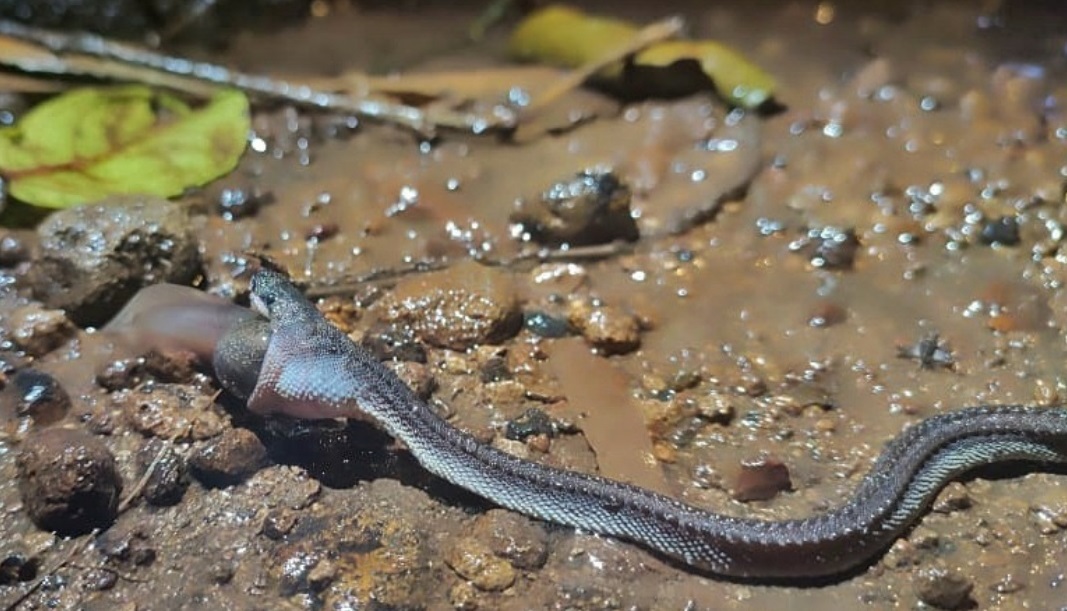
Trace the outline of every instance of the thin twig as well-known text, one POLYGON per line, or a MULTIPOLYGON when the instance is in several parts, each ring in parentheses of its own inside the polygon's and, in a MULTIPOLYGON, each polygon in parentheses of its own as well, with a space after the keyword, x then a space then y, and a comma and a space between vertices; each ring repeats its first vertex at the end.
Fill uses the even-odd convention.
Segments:
MULTIPOLYGON (((500 267, 515 270, 531 264, 564 261, 587 261, 604 259, 634 251, 634 243, 615 241, 610 243, 585 246, 549 249, 542 248, 521 253, 513 257, 504 259, 480 258, 479 262, 490 267, 500 267)), ((412 263, 401 267, 376 269, 353 279, 345 280, 336 284, 311 286, 304 292, 310 299, 355 295, 360 288, 369 284, 379 284, 393 281, 404 276, 440 270, 448 267, 452 263, 446 259, 429 259, 412 263)))
POLYGON ((578 87, 592 76, 603 69, 655 43, 677 36, 684 27, 684 20, 680 17, 674 16, 650 24, 640 29, 626 42, 606 51, 595 60, 567 73, 544 90, 534 94, 533 99, 522 111, 523 117, 533 114, 551 104, 562 95, 578 87))
POLYGON ((117 511, 119 515, 127 510, 135 499, 139 496, 147 484, 154 471, 162 461, 167 453, 171 448, 168 444, 163 444, 151 462, 146 468, 144 473, 127 495, 120 501, 117 511))
POLYGON ((0 35, 35 44, 51 52, 53 57, 6 58, 5 63, 21 70, 54 74, 78 74, 104 78, 132 80, 165 86, 203 96, 204 84, 239 89, 251 95, 301 106, 355 114, 364 118, 397 124, 410 128, 423 137, 433 137, 438 126, 480 133, 488 130, 511 128, 514 118, 506 113, 496 113, 491 117, 439 108, 429 111, 376 96, 353 96, 316 89, 304 84, 236 71, 221 65, 162 54, 154 51, 114 41, 89 33, 70 34, 31 27, 12 21, 0 20, 0 35))

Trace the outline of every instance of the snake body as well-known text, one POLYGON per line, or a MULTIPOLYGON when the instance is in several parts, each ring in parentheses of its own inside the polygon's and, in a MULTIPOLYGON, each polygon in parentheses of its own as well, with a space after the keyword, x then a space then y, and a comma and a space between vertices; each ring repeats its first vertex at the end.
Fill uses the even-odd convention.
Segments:
POLYGON ((509 509, 541 519, 631 541, 692 566, 726 576, 753 578, 802 578, 831 576, 869 563, 918 518, 945 483, 978 466, 1009 460, 1067 463, 1067 410, 1027 406, 980 406, 931 417, 912 426, 890 442, 848 502, 834 509, 808 518, 777 521, 740 518, 713 513, 645 489, 601 477, 554 468, 509 455, 483 443, 442 419, 395 375, 328 322, 283 275, 261 270, 252 280, 252 303, 268 320, 253 319, 239 325, 220 341, 213 360, 225 387, 248 401, 249 409, 262 414, 280 413, 300 418, 368 418, 401 441, 423 467, 450 482, 509 509))

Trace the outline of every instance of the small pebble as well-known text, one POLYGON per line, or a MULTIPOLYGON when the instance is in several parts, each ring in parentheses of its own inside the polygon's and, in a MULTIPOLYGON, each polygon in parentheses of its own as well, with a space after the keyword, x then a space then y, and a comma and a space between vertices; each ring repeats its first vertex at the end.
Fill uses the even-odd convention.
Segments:
POLYGON ((558 433, 558 429, 550 416, 539 408, 529 408, 522 415, 507 422, 505 429, 505 437, 510 440, 522 441, 532 436, 541 435, 553 437, 558 433))
POLYGON ((280 540, 287 536, 295 526, 297 522, 297 515, 294 511, 284 508, 271 510, 264 519, 260 532, 269 539, 274 540, 280 540))
POLYGON ((268 460, 266 449, 255 434, 246 429, 227 429, 222 435, 206 442, 190 457, 190 464, 194 476, 205 485, 211 487, 225 487, 241 482, 267 464, 268 460))
POLYGON ((94 547, 112 564, 128 567, 148 566, 154 562, 157 556, 157 552, 151 543, 150 531, 147 527, 137 523, 124 520, 122 523, 105 531, 97 537, 94 547))
POLYGON ((385 363, 421 400, 429 400, 433 393, 438 387, 438 382, 430 367, 422 363, 407 361, 385 363))
POLYGON ((40 565, 39 559, 19 551, 10 551, 3 554, 0 558, 0 586, 7 586, 22 582, 28 582, 36 578, 40 565))
POLYGON ((982 243, 988 245, 1017 246, 1021 241, 1019 227, 1016 217, 1012 216, 1006 216, 995 219, 990 219, 983 223, 979 237, 982 243))
POLYGON ((813 309, 808 317, 808 325, 815 328, 827 328, 844 322, 847 318, 847 310, 839 304, 827 301, 820 301, 813 309))
POLYGON ((30 250, 24 241, 13 235, 9 234, 2 234, 0 237, 0 267, 12 267, 29 259, 30 255, 30 250))
POLYGON ((732 495, 734 499, 743 502, 759 500, 768 500, 775 497, 779 492, 791 490, 792 484, 788 468, 783 462, 773 457, 763 456, 757 459, 749 461, 743 461, 734 485, 732 495))
POLYGON ((112 570, 98 569, 92 568, 85 571, 81 577, 81 581, 87 589, 94 591, 104 591, 111 590, 118 582, 118 576, 116 572, 112 570))
POLYGON ((5 335, 19 349, 31 356, 42 356, 66 343, 74 334, 75 328, 62 310, 54 309, 45 309, 39 304, 35 303, 17 308, 11 313, 6 323, 5 335))
POLYGON ((451 587, 448 594, 449 602, 453 608, 459 611, 475 611, 479 608, 478 601, 478 593, 476 588, 469 581, 460 581, 451 587))
POLYGON ((476 519, 474 526, 473 537, 485 543, 491 551, 499 557, 507 559, 516 568, 528 570, 541 568, 548 559, 548 537, 544 526, 540 523, 513 512, 499 509, 493 509, 476 519))
POLYGON ((932 511, 945 514, 963 510, 970 508, 973 503, 966 486, 959 482, 950 482, 937 496, 932 506, 932 511))
POLYGON ((540 243, 554 245, 587 245, 608 243, 617 240, 633 241, 638 239, 639 231, 630 209, 632 196, 630 188, 609 169, 593 168, 579 173, 573 178, 556 183, 537 198, 519 199, 509 220, 519 226, 530 238, 540 243))
POLYGON ((970 598, 973 587, 972 581, 959 573, 938 567, 931 567, 919 570, 913 584, 917 596, 924 603, 939 609, 954 610, 966 608, 973 604, 970 598))
POLYGON ((512 375, 508 367, 506 356, 496 355, 487 360, 481 368, 480 377, 481 382, 487 384, 512 379, 512 375))
POLYGON ((590 301, 580 300, 571 303, 568 310, 568 320, 577 329, 588 343, 605 355, 624 354, 636 350, 640 345, 640 326, 636 318, 616 307, 603 305, 593 305, 590 301))
POLYGON ((149 439, 137 454, 137 462, 142 473, 148 469, 152 469, 141 494, 150 505, 159 506, 169 506, 177 504, 182 498, 190 482, 187 461, 170 443, 160 439, 149 439))
POLYGON ((544 312, 538 311, 529 311, 524 313, 524 327, 531 333, 537 336, 545 338, 561 338, 567 336, 570 332, 570 326, 566 319, 556 317, 544 312))
POLYGON ((517 578, 517 572, 508 561, 496 556, 489 547, 479 540, 466 537, 459 537, 454 540, 452 545, 446 550, 444 562, 460 576, 469 581, 478 589, 484 591, 502 591, 512 586, 517 578))
POLYGON ((63 419, 71 407, 71 400, 67 392, 55 378, 49 374, 35 369, 22 369, 15 373, 11 380, 11 387, 17 398, 16 415, 31 417, 37 426, 46 426, 63 419))
POLYGON ((222 188, 219 193, 216 202, 216 207, 221 216, 228 221, 231 221, 255 215, 263 205, 272 202, 274 198, 271 192, 261 190, 257 187, 235 187, 222 188))

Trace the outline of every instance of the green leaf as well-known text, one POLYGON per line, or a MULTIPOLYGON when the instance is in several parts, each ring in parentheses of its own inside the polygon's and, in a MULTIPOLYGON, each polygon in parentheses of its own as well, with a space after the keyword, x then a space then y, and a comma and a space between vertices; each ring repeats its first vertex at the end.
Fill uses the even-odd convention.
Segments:
POLYGON ((139 85, 111 88, 89 88, 70 91, 37 106, 13 127, 0 130, 0 175, 6 179, 10 196, 41 207, 64 208, 119 194, 147 194, 168 197, 180 194, 187 188, 202 185, 233 170, 245 148, 250 125, 248 99, 239 91, 221 91, 202 107, 193 109, 175 97, 139 85))

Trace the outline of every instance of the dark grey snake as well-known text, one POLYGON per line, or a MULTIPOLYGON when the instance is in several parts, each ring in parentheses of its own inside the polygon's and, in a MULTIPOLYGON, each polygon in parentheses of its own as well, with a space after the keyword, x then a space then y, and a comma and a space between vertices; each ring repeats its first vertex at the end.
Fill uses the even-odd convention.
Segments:
POLYGON ((980 406, 931 417, 911 427, 891 441, 849 501, 828 512, 803 519, 771 521, 724 516, 701 509, 644 489, 604 478, 545 466, 498 451, 444 421, 394 374, 327 321, 283 275, 261 270, 252 279, 252 304, 267 320, 248 314, 228 314, 226 330, 214 351, 214 367, 222 384, 260 414, 286 414, 298 418, 367 418, 404 443, 423 467, 446 480, 512 510, 538 518, 632 541, 695 567, 728 576, 759 578, 797 578, 830 576, 859 567, 874 558, 915 521, 947 482, 976 467, 1001 461, 1022 460, 1050 463, 1067 463, 1067 409, 1024 406, 980 406))

